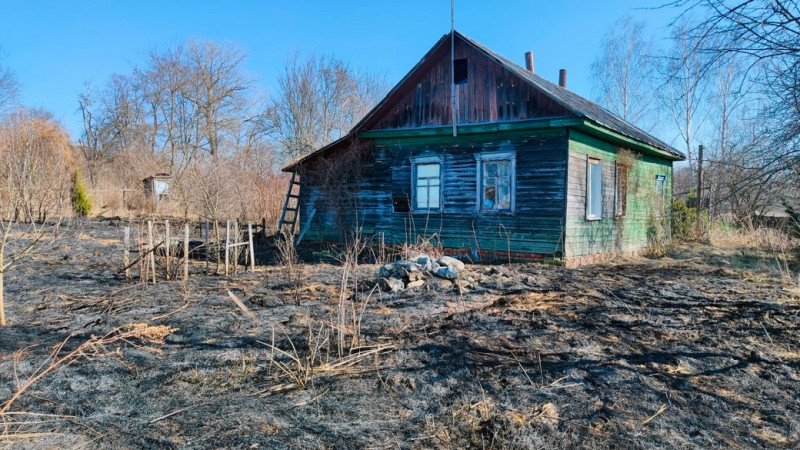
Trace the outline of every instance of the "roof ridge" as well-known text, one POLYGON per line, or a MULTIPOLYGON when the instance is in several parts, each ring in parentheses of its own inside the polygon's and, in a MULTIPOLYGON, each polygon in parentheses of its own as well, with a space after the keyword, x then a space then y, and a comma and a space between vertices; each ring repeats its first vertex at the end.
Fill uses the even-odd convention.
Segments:
POLYGON ((660 148, 670 153, 684 157, 684 154, 646 131, 618 116, 613 112, 593 101, 583 97, 576 93, 558 85, 535 73, 525 69, 513 61, 494 51, 477 41, 454 29, 456 35, 488 56, 496 60, 509 70, 538 89, 542 91, 555 101, 577 116, 588 119, 602 126, 623 134, 631 138, 660 148), (607 115, 608 117, 602 118, 595 114, 587 113, 585 109, 576 104, 583 103, 591 109, 596 108, 603 112, 599 116, 607 115), (619 128, 629 128, 633 129, 628 131, 619 128), (610 123, 616 121, 620 121, 618 124, 610 123))

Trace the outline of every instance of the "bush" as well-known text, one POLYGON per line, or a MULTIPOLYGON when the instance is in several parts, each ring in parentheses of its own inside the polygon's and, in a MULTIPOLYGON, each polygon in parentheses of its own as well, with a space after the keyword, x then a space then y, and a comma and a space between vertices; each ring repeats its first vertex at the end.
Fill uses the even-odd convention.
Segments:
MULTIPOLYGON (((674 239, 686 239, 692 236, 696 225, 697 217, 696 208, 691 208, 687 205, 688 201, 684 201, 680 199, 675 199, 672 204, 672 235, 674 239)), ((693 193, 688 198, 696 198, 693 193)))
POLYGON ((92 203, 89 197, 81 171, 77 169, 73 172, 72 179, 73 183, 72 194, 72 204, 74 212, 81 217, 86 217, 90 212, 92 208, 92 203))

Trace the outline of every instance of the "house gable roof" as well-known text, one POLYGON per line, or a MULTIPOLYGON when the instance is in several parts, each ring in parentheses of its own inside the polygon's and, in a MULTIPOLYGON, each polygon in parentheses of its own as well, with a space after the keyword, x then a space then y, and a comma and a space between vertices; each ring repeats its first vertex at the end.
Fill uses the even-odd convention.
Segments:
MULTIPOLYGON (((572 117, 584 119, 607 130, 654 148, 670 159, 679 160, 686 159, 684 154, 646 132, 618 117, 603 107, 536 74, 527 70, 459 32, 454 30, 455 37, 497 63, 528 85, 562 107, 572 117)), ((450 48, 448 44, 451 33, 442 36, 417 64, 401 79, 380 102, 355 125, 349 133, 340 139, 289 165, 284 170, 289 171, 298 165, 341 147, 355 138, 362 132, 371 128, 399 101, 413 88, 417 79, 443 57, 449 55, 450 48)))

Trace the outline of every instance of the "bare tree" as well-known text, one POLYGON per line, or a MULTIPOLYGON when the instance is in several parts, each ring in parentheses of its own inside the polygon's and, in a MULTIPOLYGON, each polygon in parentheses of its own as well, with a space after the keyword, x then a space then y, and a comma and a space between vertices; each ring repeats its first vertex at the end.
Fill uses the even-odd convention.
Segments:
POLYGON ((45 113, 28 110, 19 110, 0 125, 0 179, 3 183, 0 192, 0 217, 9 217, 14 221, 38 220, 43 221, 52 214, 60 214, 68 204, 71 168, 74 164, 72 150, 67 133, 45 113))
MULTIPOLYGON (((731 208, 747 213, 771 204, 779 204, 782 197, 796 197, 797 184, 792 190, 792 171, 800 154, 800 3, 795 0, 677 0, 668 4, 682 8, 680 19, 692 15, 702 17, 697 26, 681 31, 685 37, 693 42, 694 53, 703 56, 707 69, 723 71, 717 75, 718 85, 732 75, 740 80, 752 81, 749 91, 756 93, 758 104, 757 119, 744 125, 736 124, 728 118, 720 122, 725 128, 719 130, 721 147, 726 153, 730 190, 731 208)), ((716 102, 727 96, 735 102, 724 105, 719 109, 732 113, 744 107, 737 88, 727 93, 718 90, 716 102)), ((747 109, 751 109, 750 100, 744 100, 747 109)))
POLYGON ((20 88, 20 84, 14 72, 9 68, 3 65, 3 55, 2 48, 0 48, 0 117, 17 105, 20 88))
POLYGON ((696 139, 709 115, 704 107, 709 86, 708 79, 709 67, 703 54, 697 52, 698 40, 692 37, 688 32, 693 26, 687 19, 677 24, 672 31, 672 46, 662 60, 659 70, 664 85, 660 90, 660 99, 668 111, 675 127, 678 132, 682 146, 686 153, 689 167, 690 178, 695 171, 696 161, 693 150, 696 145, 696 139))
POLYGON ((287 58, 284 72, 278 79, 279 91, 273 98, 266 114, 271 131, 285 160, 304 156, 345 135, 355 124, 381 97, 387 88, 384 77, 373 74, 358 72, 342 61, 332 57, 312 55, 302 61, 296 53, 287 58))
POLYGON ((606 34, 601 44, 601 52, 592 65, 592 71, 598 102, 625 120, 647 130, 651 130, 657 122, 653 116, 656 111, 656 102, 652 93, 656 69, 654 55, 654 47, 651 39, 645 35, 645 24, 627 16, 617 21, 606 34))

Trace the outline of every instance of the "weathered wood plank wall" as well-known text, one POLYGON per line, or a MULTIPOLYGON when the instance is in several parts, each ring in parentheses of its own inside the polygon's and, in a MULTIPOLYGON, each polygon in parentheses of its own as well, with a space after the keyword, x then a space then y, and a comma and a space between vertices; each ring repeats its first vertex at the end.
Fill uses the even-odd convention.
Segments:
POLYGON ((593 254, 636 251, 648 245, 648 230, 656 219, 667 220, 666 226, 669 230, 669 213, 671 194, 672 162, 638 153, 628 176, 627 212, 623 217, 615 217, 615 164, 619 155, 619 148, 599 139, 571 129, 569 135, 569 174, 567 204, 567 229, 565 241, 565 258, 570 259, 593 254), (602 220, 586 221, 586 188, 587 156, 598 158, 602 160, 603 209, 602 220), (655 180, 657 175, 666 176, 665 191, 662 199, 656 195, 655 180))
MULTIPOLYGON (((534 118, 566 116, 570 114, 566 109, 524 82, 520 78, 462 40, 456 39, 455 59, 468 59, 468 82, 457 86, 458 108, 458 124, 468 124, 530 119, 534 118)), ((388 112, 371 120, 368 129, 392 129, 452 125, 451 102, 451 76, 448 44, 446 54, 432 55, 438 58, 430 69, 408 86, 407 90, 388 112)))
MULTIPOLYGON (((561 256, 564 222, 567 137, 564 128, 536 132, 475 135, 452 137, 409 138, 376 140, 374 162, 363 165, 358 189, 353 191, 352 208, 336 211, 324 210, 317 204, 317 214, 305 239, 312 241, 342 241, 356 226, 366 235, 382 236, 387 244, 415 243, 421 237, 439 236, 444 247, 454 249, 528 253, 561 256), (512 214, 494 214, 478 213, 477 153, 516 152, 516 211, 512 214), (399 198, 411 202, 411 158, 418 156, 442 156, 442 211, 434 213, 413 213, 394 204, 399 198)), ((304 191, 311 192, 313 186, 304 186, 304 191)), ((301 201, 307 201, 307 194, 302 196, 301 201)))

